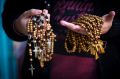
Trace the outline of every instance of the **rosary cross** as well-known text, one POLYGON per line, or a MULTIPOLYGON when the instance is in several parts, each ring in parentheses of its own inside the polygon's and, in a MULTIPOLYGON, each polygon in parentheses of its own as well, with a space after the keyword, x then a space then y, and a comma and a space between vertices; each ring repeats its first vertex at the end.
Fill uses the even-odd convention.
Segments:
POLYGON ((32 77, 33 76, 33 72, 35 69, 31 63, 31 65, 29 69, 31 72, 32 77))
POLYGON ((39 48, 41 47, 35 46, 35 49, 32 51, 35 52, 35 57, 37 57, 39 52, 41 53, 43 51, 39 48))

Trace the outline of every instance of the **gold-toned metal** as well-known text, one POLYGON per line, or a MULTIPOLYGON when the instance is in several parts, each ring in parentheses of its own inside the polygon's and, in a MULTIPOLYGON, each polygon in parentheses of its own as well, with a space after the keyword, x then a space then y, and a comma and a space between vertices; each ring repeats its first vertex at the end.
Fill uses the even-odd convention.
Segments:
MULTIPOLYGON (((27 28, 28 36, 28 40, 29 54, 31 63, 32 65, 33 58, 37 58, 40 62, 40 66, 43 67, 44 67, 44 63, 51 60, 52 58, 54 47, 54 43, 56 35, 54 34, 49 21, 44 17, 47 17, 41 14, 40 16, 33 16, 28 22, 27 28)), ((32 73, 33 75, 33 70, 32 73)), ((33 68, 33 65, 32 66, 33 68)))
POLYGON ((101 34, 101 27, 103 23, 103 19, 101 17, 94 15, 89 14, 85 14, 76 19, 73 23, 80 26, 80 27, 84 28, 87 33, 86 35, 81 34, 74 32, 70 30, 68 30, 67 35, 65 41, 65 48, 68 53, 80 52, 84 52, 89 53, 95 56, 95 59, 98 59, 99 57, 99 55, 97 54, 104 53, 104 49, 103 46, 104 44, 102 40, 99 39, 101 38, 99 38, 101 34))

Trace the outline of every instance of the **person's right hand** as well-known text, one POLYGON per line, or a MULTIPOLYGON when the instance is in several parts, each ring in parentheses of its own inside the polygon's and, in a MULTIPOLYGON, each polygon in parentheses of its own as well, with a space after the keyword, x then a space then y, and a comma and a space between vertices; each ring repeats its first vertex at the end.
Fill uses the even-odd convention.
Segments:
POLYGON ((15 21, 14 26, 17 31, 25 35, 27 35, 27 32, 26 27, 28 20, 32 17, 30 16, 39 15, 42 13, 45 14, 48 14, 48 10, 44 9, 45 10, 33 9, 29 9, 31 10, 26 11, 18 17, 15 21))

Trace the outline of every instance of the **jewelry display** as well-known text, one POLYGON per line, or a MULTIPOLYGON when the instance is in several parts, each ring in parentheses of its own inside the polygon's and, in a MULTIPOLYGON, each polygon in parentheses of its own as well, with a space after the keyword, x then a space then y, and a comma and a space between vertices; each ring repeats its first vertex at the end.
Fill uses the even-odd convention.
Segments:
POLYGON ((35 68, 33 66, 32 61, 33 63, 33 58, 37 58, 39 60, 40 64, 40 65, 43 69, 45 62, 46 62, 50 61, 52 58, 54 47, 54 43, 56 35, 54 34, 50 24, 50 17, 46 16, 48 15, 40 14, 42 15, 36 16, 31 17, 31 18, 28 22, 27 28, 28 36, 28 41, 29 53, 30 59, 29 59, 31 64, 29 70, 30 70, 32 75, 33 75, 33 70, 35 70, 35 68))
POLYGON ((89 53, 95 56, 95 59, 98 59, 99 57, 99 55, 98 54, 106 52, 104 50, 104 44, 102 40, 100 40, 101 30, 103 22, 103 19, 101 17, 94 15, 89 14, 85 14, 76 19, 73 23, 76 25, 78 25, 84 29, 85 29, 85 30, 87 34, 84 35, 79 33, 74 32, 70 30, 68 30, 65 41, 65 48, 68 53, 80 52, 84 52, 89 53))

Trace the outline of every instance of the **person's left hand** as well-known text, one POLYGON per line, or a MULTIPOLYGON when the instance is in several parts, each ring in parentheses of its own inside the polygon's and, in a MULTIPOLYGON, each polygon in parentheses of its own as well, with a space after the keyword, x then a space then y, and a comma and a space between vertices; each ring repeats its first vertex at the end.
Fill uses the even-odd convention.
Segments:
MULTIPOLYGON (((108 32, 112 25, 113 20, 115 15, 115 12, 114 11, 110 11, 109 13, 102 16, 103 22, 104 22, 101 29, 102 33, 100 34, 104 34, 108 32)), ((61 25, 66 27, 71 30, 78 33, 83 34, 85 35, 86 33, 85 29, 84 29, 78 25, 76 25, 72 23, 62 20, 60 22, 61 25)))

